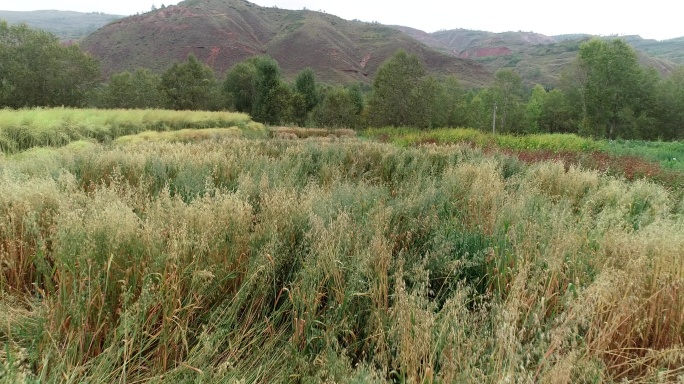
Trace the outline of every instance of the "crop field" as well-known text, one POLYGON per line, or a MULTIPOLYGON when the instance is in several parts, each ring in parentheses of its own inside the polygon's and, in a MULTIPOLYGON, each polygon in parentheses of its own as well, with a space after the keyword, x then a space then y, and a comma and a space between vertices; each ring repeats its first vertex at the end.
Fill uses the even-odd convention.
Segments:
MULTIPOLYGON (((89 111, 55 127, 90 126, 61 141, 43 141, 28 118, 20 136, 0 111, 0 137, 9 142, 0 158, 0 383, 149 383, 174 382, 221 383, 381 383, 524 382, 583 383, 637 382, 664 383, 684 380, 684 200, 677 186, 648 175, 627 175, 552 158, 526 158, 511 145, 479 143, 473 140, 393 142, 395 131, 357 137, 345 130, 267 129, 242 116, 240 121, 218 120, 184 112, 194 126, 138 118, 139 123, 116 125, 117 112, 89 111), (103 122, 103 136, 82 133, 98 129, 103 122)), ((660 170, 666 168, 646 144, 594 142, 572 136, 547 138, 550 153, 602 153, 639 158, 660 170), (600 152, 613 145, 616 152, 600 152)), ((80 111, 60 110, 41 113, 76 114, 80 111)), ((493 139, 512 142, 525 138, 501 137, 493 139)), ((666 170, 679 178, 679 166, 666 170)))

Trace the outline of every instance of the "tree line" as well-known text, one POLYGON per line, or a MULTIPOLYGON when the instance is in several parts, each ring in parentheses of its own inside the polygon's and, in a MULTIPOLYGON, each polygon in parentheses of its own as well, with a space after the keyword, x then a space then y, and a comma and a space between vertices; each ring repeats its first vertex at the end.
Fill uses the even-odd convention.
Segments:
POLYGON ((454 76, 438 78, 428 74, 424 63, 415 55, 400 51, 381 65, 371 85, 361 83, 345 86, 332 86, 317 82, 312 68, 301 71, 292 84, 286 81, 277 62, 268 56, 250 58, 232 67, 223 78, 217 78, 213 70, 192 55, 184 62, 174 64, 160 75, 145 69, 114 74, 107 82, 103 82, 98 62, 75 46, 64 46, 51 34, 23 26, 12 26, 0 21, 0 107, 16 108, 42 106, 96 107, 103 108, 164 108, 180 110, 233 110, 248 113, 256 120, 271 125, 286 125, 359 128, 384 126, 429 128, 444 127, 466 127, 514 134, 537 133, 569 133, 611 139, 684 140, 684 67, 664 78, 653 69, 643 67, 639 62, 636 52, 623 41, 595 39, 582 44, 577 58, 571 67, 563 72, 559 87, 526 86, 517 74, 509 70, 499 70, 491 86, 481 89, 465 89, 454 76))

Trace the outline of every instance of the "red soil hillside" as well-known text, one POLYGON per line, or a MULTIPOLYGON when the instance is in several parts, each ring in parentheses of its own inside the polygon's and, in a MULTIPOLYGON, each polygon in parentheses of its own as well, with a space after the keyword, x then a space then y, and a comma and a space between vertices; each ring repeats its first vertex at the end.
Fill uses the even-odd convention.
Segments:
POLYGON ((417 54, 425 63, 430 72, 442 75, 455 74, 464 85, 479 86, 488 84, 492 74, 477 62, 458 58, 430 47, 395 29, 382 25, 346 20, 325 13, 301 10, 297 11, 261 7, 243 0, 186 0, 177 5, 121 20, 106 26, 86 38, 80 46, 100 59, 106 74, 143 67, 160 72, 166 69, 175 61, 183 61, 191 53, 211 66, 220 76, 236 63, 252 56, 264 54, 274 57, 280 64, 286 76, 292 78, 302 69, 312 67, 320 80, 333 83, 360 81, 369 82, 380 64, 399 49, 417 54))

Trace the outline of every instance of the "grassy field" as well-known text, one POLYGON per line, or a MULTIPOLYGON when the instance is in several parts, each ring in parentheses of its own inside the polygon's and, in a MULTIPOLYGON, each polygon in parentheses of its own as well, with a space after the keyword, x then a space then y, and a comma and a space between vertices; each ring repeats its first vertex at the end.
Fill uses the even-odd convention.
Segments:
POLYGON ((684 196, 684 142, 654 142, 618 140, 614 141, 596 140, 581 137, 571 134, 542 134, 518 136, 494 135, 471 129, 441 129, 424 131, 413 129, 394 129, 387 128, 366 130, 361 135, 367 138, 391 143, 404 147, 435 143, 439 145, 461 143, 484 149, 490 152, 503 152, 528 163, 536 163, 542 161, 559 161, 564 163, 567 167, 571 165, 633 180, 646 179, 663 185, 678 196, 684 196))
POLYGON ((248 115, 229 112, 198 112, 155 110, 113 110, 61 109, 0 110, 0 153, 14 153, 35 147, 59 147, 78 140, 91 140, 99 142, 108 142, 123 136, 133 135, 148 131, 166 132, 187 129, 214 128, 235 128, 248 137, 262 137, 267 133, 263 125, 253 122, 248 115))
POLYGON ((271 139, 248 139, 200 131, 189 137, 166 137, 150 133, 104 143, 77 141, 60 148, 37 148, 0 158, 0 382, 183 382, 308 383, 329 382, 384 383, 519 382, 677 382, 684 372, 684 201, 658 183, 619 177, 550 161, 527 163, 518 157, 462 144, 407 146, 359 140, 344 134, 298 140, 305 132, 283 129, 271 139))

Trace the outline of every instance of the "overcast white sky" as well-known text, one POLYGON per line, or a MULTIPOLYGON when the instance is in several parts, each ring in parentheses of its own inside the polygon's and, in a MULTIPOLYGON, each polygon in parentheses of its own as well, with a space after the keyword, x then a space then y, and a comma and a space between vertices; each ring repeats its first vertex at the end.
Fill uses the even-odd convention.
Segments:
MULTIPOLYGON (((262 6, 276 6, 280 8, 320 10, 345 18, 408 26, 431 32, 443 29, 465 28, 498 32, 524 30, 550 35, 573 33, 587 33, 600 35, 625 34, 638 34, 645 38, 664 39, 684 36, 684 24, 681 20, 684 6, 676 0, 656 0, 635 2, 629 1, 583 0, 567 1, 558 3, 538 0, 496 0, 482 1, 478 0, 462 1, 434 0, 406 1, 387 0, 252 0, 262 6)), ((95 11, 125 15, 148 11, 154 2, 156 6, 178 4, 178 0, 0 0, 0 10, 25 10, 54 9, 87 12, 95 11)))

